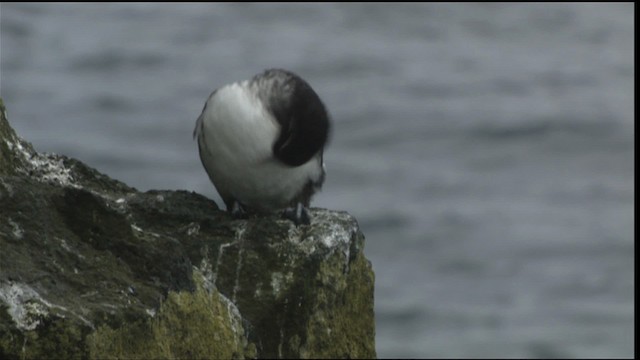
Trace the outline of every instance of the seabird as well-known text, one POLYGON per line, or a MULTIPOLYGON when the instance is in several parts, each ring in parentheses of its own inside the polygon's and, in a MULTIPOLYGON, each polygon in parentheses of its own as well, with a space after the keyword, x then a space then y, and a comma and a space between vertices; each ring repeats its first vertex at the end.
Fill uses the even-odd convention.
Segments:
POLYGON ((323 151, 328 139, 330 124, 329 115, 319 96, 305 80, 290 71, 279 69, 269 69, 251 79, 226 85, 214 91, 207 100, 201 114, 197 120, 193 135, 197 142, 201 161, 210 179, 225 203, 227 209, 235 218, 244 218, 248 212, 264 213, 278 211, 297 225, 311 223, 307 209, 314 193, 320 189, 325 179, 325 168, 323 160, 323 151))

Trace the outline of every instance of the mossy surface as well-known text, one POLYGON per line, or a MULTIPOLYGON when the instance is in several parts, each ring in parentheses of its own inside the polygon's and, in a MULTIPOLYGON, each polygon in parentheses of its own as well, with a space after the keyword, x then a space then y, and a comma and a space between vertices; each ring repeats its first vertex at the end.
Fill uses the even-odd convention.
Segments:
MULTIPOLYGON (((90 357, 96 359, 209 359, 237 359, 255 356, 255 345, 247 343, 243 330, 240 324, 241 321, 230 307, 230 303, 223 301, 220 294, 215 290, 210 292, 203 288, 202 280, 198 280, 195 292, 170 292, 154 317, 125 324, 116 330, 104 325, 100 327, 87 338, 90 357)), ((200 276, 196 271, 196 276, 200 276)))
POLYGON ((31 145, 17 137, 0 111, 0 294, 0 358, 124 358, 265 357, 270 358, 375 357, 373 309, 373 271, 363 254, 364 238, 354 218, 343 212, 311 209, 312 225, 299 227, 276 216, 253 216, 246 220, 233 219, 212 201, 200 195, 185 191, 155 191, 140 192, 73 159, 58 155, 36 153, 31 145))
POLYGON ((302 358, 374 358, 376 354, 373 342, 368 340, 375 337, 375 330, 373 306, 373 298, 374 278, 370 263, 359 253, 350 264, 350 271, 346 277, 334 273, 333 269, 338 267, 323 262, 321 273, 329 275, 323 279, 317 279, 320 283, 331 281, 341 290, 338 294, 326 293, 323 286, 316 286, 320 293, 313 297, 318 300, 315 305, 315 309, 306 326, 307 340, 306 345, 300 352, 302 358))
POLYGON ((33 330, 22 331, 13 326, 11 316, 7 313, 8 308, 0 304, 0 358, 5 359, 85 359, 89 356, 84 344, 85 338, 90 330, 85 327, 79 326, 73 321, 57 316, 43 316, 39 321, 39 325, 33 330))

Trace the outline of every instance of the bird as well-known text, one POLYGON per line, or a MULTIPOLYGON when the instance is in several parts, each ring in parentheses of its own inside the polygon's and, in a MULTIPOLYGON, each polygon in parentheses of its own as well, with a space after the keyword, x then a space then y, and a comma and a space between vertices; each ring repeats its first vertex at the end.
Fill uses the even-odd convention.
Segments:
POLYGON ((309 225, 311 221, 308 209, 313 195, 321 189, 326 175, 323 153, 329 138, 331 123, 330 116, 323 102, 307 81, 290 71, 273 67, 248 79, 232 83, 214 90, 208 98, 200 115, 197 119, 193 135, 197 142, 200 159, 211 181, 224 202, 227 210, 235 218, 247 218, 249 213, 261 214, 279 212, 283 218, 291 220, 296 226, 309 225))

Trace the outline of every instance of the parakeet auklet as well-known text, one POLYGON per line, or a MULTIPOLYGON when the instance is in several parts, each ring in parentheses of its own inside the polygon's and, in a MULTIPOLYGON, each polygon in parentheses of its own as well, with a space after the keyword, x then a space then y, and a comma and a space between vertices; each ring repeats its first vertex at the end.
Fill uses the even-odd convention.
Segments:
POLYGON ((279 211, 297 225, 311 223, 307 208, 314 193, 320 189, 324 181, 325 171, 323 160, 323 151, 328 139, 330 124, 329 115, 321 99, 306 81, 292 72, 280 69, 270 69, 247 80, 227 85, 215 90, 209 97, 196 123, 194 135, 197 139, 200 158, 211 180, 225 203, 227 210, 237 217, 243 217, 249 211, 261 213, 279 211))

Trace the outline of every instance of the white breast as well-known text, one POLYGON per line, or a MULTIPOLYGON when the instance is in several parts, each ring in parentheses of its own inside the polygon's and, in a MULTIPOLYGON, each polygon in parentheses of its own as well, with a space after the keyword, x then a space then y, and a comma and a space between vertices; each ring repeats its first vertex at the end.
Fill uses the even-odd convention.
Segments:
POLYGON ((308 162, 298 167, 290 167, 273 158, 272 147, 279 134, 279 124, 250 89, 247 81, 226 86, 216 91, 209 100, 200 120, 198 135, 202 161, 206 170, 219 192, 228 194, 247 206, 262 211, 279 209, 287 206, 309 180, 316 180, 320 178, 322 169, 319 158, 315 157, 308 162))

